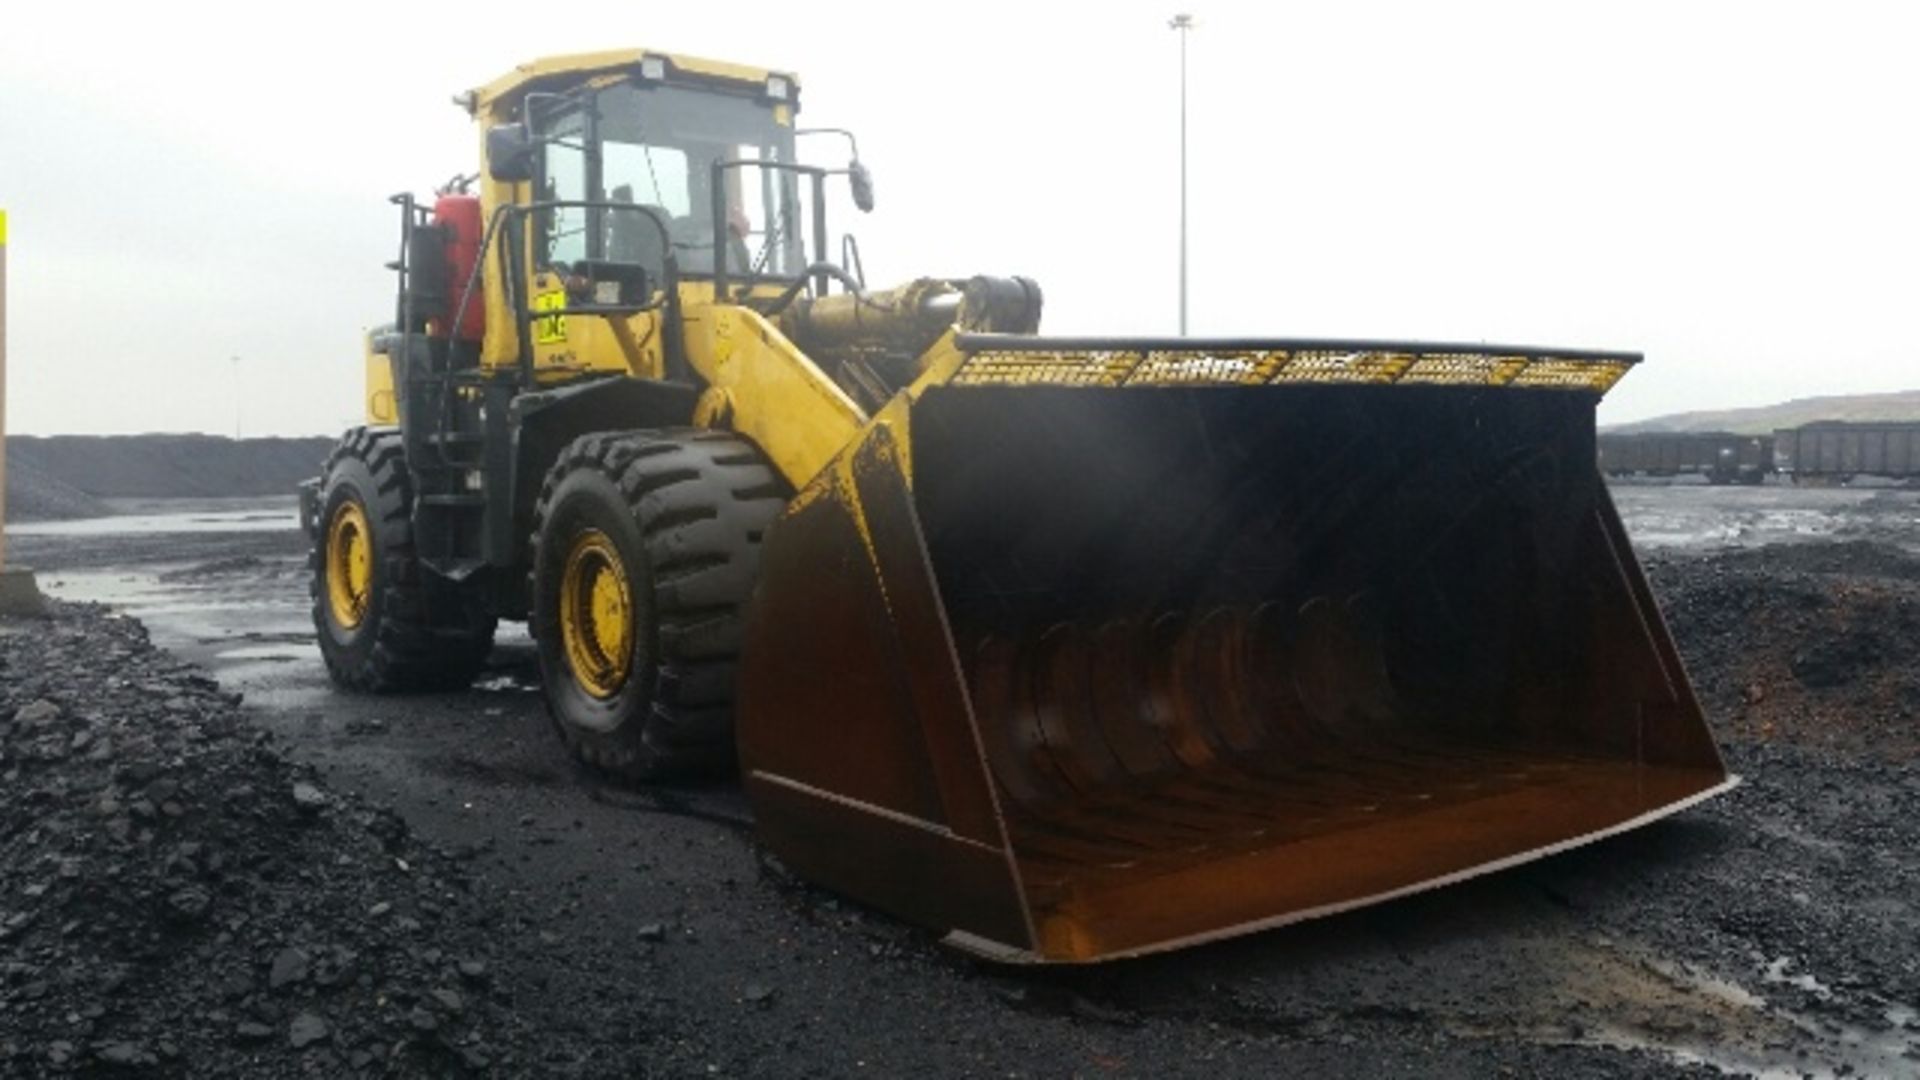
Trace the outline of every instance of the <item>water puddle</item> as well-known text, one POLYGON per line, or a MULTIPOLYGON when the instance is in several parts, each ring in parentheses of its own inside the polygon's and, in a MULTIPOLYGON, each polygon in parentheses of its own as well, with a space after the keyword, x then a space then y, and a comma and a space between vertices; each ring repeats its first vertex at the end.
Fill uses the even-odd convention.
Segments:
POLYGON ((235 533, 291 531, 299 527, 297 509, 265 510, 255 508, 244 510, 155 514, 135 514, 71 520, 26 522, 8 525, 9 535, 68 537, 89 537, 192 533, 235 533))
MULTIPOLYGON (((536 674, 510 671, 486 675, 473 682, 473 690, 489 693, 537 693, 541 690, 536 674)), ((497 645, 506 643, 519 635, 510 635, 508 627, 502 627, 496 638, 497 645)), ((526 638, 529 645, 532 639, 526 638)))
POLYGON ((1920 492, 1857 488, 1813 489, 1771 485, 1757 488, 1717 488, 1699 485, 1658 486, 1626 484, 1609 488, 1634 546, 1643 550, 1747 547, 1812 540, 1841 539, 1857 535, 1905 545, 1900 538, 1910 532, 1920 500, 1920 492))
POLYGON ((1792 986, 1813 994, 1823 1000, 1830 1000, 1833 995, 1831 988, 1822 983, 1812 975, 1804 973, 1796 975, 1788 973, 1794 962, 1788 957, 1781 957, 1769 962, 1763 973, 1763 978, 1770 983, 1792 986))
POLYGON ((152 564, 139 567, 51 572, 41 577, 41 589, 59 600, 103 604, 146 624, 156 643, 222 670, 245 664, 317 660, 317 649, 311 644, 313 632, 303 593, 259 588, 258 580, 208 578, 191 573, 196 564, 152 564))
MULTIPOLYGON (((41 577, 41 589, 60 600, 101 603, 143 622, 157 644, 208 668, 225 686, 244 693, 248 701, 272 709, 311 709, 327 704, 331 692, 320 659, 305 586, 266 585, 262 578, 276 578, 275 570, 297 568, 299 559, 247 559, 145 564, 139 566, 52 572, 41 577)), ((500 627, 495 640, 510 667, 487 674, 475 688, 502 695, 536 694, 540 688, 531 663, 531 641, 522 625, 508 624, 500 627)))
POLYGON ((319 655, 317 646, 310 643, 304 646, 287 644, 249 645, 221 650, 214 655, 222 661, 265 661, 284 662, 317 659, 319 655))
MULTIPOLYGON (((1916 1009, 1899 1003, 1882 1003, 1873 1007, 1885 1023, 1862 1026, 1834 1014, 1802 1012, 1770 1000, 1736 981, 1634 949, 1574 946, 1566 961, 1562 998, 1552 1004, 1556 1012, 1579 1017, 1579 1027, 1557 1019, 1536 1018, 1530 1034, 1540 1042, 1588 1045, 1656 1053, 1678 1064, 1708 1067, 1727 1074, 1773 1080, 1859 1076, 1920 1076, 1920 1028, 1916 1028, 1916 1009)), ((1796 971, 1793 961, 1782 956, 1755 970, 1761 982, 1802 990, 1822 1002, 1833 1000, 1835 992, 1810 972, 1796 971)))
POLYGON ((1842 523, 1826 512, 1815 510, 1777 510, 1759 513, 1724 515, 1679 512, 1665 509, 1659 511, 1626 511, 1626 523, 1632 541, 1645 548, 1693 548, 1715 546, 1755 546, 1772 543, 1830 538, 1840 531, 1842 523))

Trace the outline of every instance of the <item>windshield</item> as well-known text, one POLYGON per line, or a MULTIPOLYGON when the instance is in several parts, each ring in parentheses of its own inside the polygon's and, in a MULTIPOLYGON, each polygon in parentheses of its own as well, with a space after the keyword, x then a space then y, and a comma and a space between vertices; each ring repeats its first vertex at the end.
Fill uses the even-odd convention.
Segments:
MULTIPOLYGON (((600 201, 650 208, 664 219, 683 273, 712 273, 714 258, 712 170, 716 160, 750 163, 725 171, 726 219, 721 230, 730 273, 792 278, 803 270, 803 205, 794 175, 754 164, 793 162, 793 134, 788 107, 750 98, 664 86, 620 84, 602 90, 541 126, 547 138, 541 181, 542 199, 600 201)), ((658 278, 664 267, 658 234, 639 213, 565 207, 542 215, 540 245, 546 266, 570 265, 584 259, 643 264, 658 278)))

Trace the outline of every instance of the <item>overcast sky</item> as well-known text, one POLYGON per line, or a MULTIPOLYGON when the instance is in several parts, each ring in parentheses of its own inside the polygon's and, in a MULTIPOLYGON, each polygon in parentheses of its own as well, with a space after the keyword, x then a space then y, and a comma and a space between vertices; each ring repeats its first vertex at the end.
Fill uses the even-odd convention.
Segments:
MULTIPOLYGON (((475 132, 449 98, 537 55, 643 45, 794 70, 804 82, 802 124, 854 127, 877 180, 878 212, 853 222, 875 284, 927 275, 1028 274, 1046 289, 1046 330, 1062 333, 1171 333, 1176 325, 1178 48, 1169 3, 476 3, 13 5, 0 36, 0 206, 9 210, 9 429, 18 432, 234 431, 256 434, 334 433, 359 417, 361 331, 390 315, 396 217, 385 196, 475 169, 475 132)), ((1603 404, 1602 420, 1919 386, 1914 314, 1920 293, 1920 71, 1911 3, 1195 3, 1189 58, 1192 330, 1196 334, 1393 337, 1563 344, 1644 350, 1649 360, 1603 404)))

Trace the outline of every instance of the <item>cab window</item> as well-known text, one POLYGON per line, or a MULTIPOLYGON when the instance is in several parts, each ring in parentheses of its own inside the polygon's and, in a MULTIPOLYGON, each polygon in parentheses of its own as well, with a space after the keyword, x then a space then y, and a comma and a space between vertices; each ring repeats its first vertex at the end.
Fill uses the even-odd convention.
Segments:
MULTIPOLYGON (((539 198, 543 201, 567 200, 584 201, 589 199, 589 167, 585 116, 576 110, 560 118, 546 133, 539 198)), ((591 257, 587 208, 575 206, 549 210, 539 215, 544 265, 568 264, 591 257)))

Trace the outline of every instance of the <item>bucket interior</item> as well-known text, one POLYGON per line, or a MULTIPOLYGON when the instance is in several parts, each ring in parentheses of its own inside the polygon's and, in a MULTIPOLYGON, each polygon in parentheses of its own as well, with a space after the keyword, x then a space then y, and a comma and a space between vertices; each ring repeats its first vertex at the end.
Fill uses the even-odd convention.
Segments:
POLYGON ((1596 472, 1592 396, 1553 391, 1444 387, 1307 386, 1112 390, 1030 387, 933 387, 916 403, 912 420, 913 499, 1042 953, 1068 959, 1140 951, 1313 915, 1446 880, 1622 827, 1715 789, 1725 774, 1596 472))

